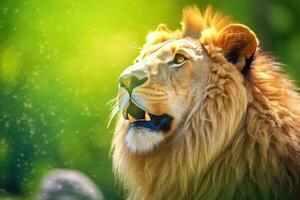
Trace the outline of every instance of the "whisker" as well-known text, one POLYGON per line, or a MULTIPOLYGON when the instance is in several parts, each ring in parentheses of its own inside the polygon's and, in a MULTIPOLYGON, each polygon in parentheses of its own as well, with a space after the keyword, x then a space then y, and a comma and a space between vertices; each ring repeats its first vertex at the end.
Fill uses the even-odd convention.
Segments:
POLYGON ((111 124, 113 120, 116 116, 119 110, 119 108, 117 102, 117 98, 113 98, 113 99, 109 101, 106 105, 111 107, 111 112, 109 116, 108 121, 107 127, 108 129, 111 124))
POLYGON ((129 47, 134 49, 141 50, 143 49, 142 46, 138 45, 140 44, 134 43, 129 46, 129 47))
POLYGON ((106 105, 107 106, 111 107, 114 106, 117 100, 117 97, 116 97, 112 99, 107 102, 106 105))

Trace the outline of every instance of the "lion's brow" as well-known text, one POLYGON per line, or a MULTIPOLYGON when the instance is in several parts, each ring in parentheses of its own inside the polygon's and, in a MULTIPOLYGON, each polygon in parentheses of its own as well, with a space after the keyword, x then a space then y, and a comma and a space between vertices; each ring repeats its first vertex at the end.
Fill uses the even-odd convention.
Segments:
MULTIPOLYGON (((143 57, 147 56, 151 54, 152 54, 160 49, 167 44, 171 42, 175 41, 177 40, 167 40, 167 41, 154 45, 150 47, 143 52, 143 57)), ((200 45, 195 44, 188 40, 185 40, 185 42, 191 45, 191 49, 195 49, 196 50, 199 46, 200 45)), ((189 46, 185 46, 186 49, 189 46)))
POLYGON ((159 43, 157 44, 152 46, 145 50, 143 54, 145 55, 143 56, 146 56, 152 54, 160 49, 168 43, 172 42, 173 41, 175 40, 169 40, 161 43, 159 43))

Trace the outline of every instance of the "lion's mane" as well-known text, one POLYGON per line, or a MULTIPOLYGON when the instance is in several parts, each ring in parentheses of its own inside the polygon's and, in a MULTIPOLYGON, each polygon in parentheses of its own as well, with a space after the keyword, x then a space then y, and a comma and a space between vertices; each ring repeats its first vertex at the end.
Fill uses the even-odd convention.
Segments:
MULTIPOLYGON (((245 78, 232 69, 220 54, 219 49, 214 46, 214 34, 229 22, 228 18, 222 18, 220 14, 212 14, 211 9, 202 14, 194 9, 186 9, 184 15, 184 23, 198 23, 199 28, 207 30, 201 42, 206 45, 209 56, 214 60, 207 87, 202 100, 195 104, 182 127, 181 132, 176 134, 175 138, 167 140, 156 150, 147 154, 134 154, 128 150, 124 141, 128 125, 127 121, 120 119, 118 123, 113 141, 113 163, 116 176, 128 191, 130 199, 151 199, 155 200, 164 199, 290 199, 295 191, 299 190, 300 134, 300 100, 297 89, 289 78, 282 73, 280 65, 273 60, 270 56, 258 49, 255 53, 251 68, 245 78), (229 132, 234 135, 226 145, 214 145, 220 141, 225 141, 229 132), (216 152, 212 158, 207 151, 208 148, 216 152), (222 140, 217 139, 221 137, 226 137, 222 140), (214 149, 215 146, 223 148, 214 149), (202 163, 208 163, 205 167, 202 163), (214 31, 209 31, 210 27, 214 31)), ((180 37, 180 32, 176 32, 162 35, 158 32, 151 34, 157 34, 147 45, 173 37, 180 37)))

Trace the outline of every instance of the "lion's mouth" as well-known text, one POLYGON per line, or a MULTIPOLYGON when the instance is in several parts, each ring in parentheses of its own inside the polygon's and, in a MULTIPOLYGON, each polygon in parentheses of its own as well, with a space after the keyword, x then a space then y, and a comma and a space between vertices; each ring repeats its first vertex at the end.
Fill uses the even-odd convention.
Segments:
POLYGON ((160 115, 155 115, 147 112, 143 110, 134 104, 135 103, 130 102, 130 104, 127 110, 127 118, 130 122, 131 123, 131 127, 142 127, 157 131, 162 131, 166 132, 166 131, 170 130, 171 126, 172 117, 166 114, 160 115))

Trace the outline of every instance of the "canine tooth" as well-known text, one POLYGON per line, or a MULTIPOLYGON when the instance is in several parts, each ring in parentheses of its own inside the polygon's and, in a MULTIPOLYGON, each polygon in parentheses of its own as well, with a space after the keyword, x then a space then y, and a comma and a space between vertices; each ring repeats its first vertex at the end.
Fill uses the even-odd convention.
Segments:
POLYGON ((148 112, 145 112, 145 119, 146 121, 150 121, 151 119, 151 118, 148 112))
POLYGON ((132 116, 128 113, 128 118, 131 123, 133 123, 137 121, 137 119, 132 116))

